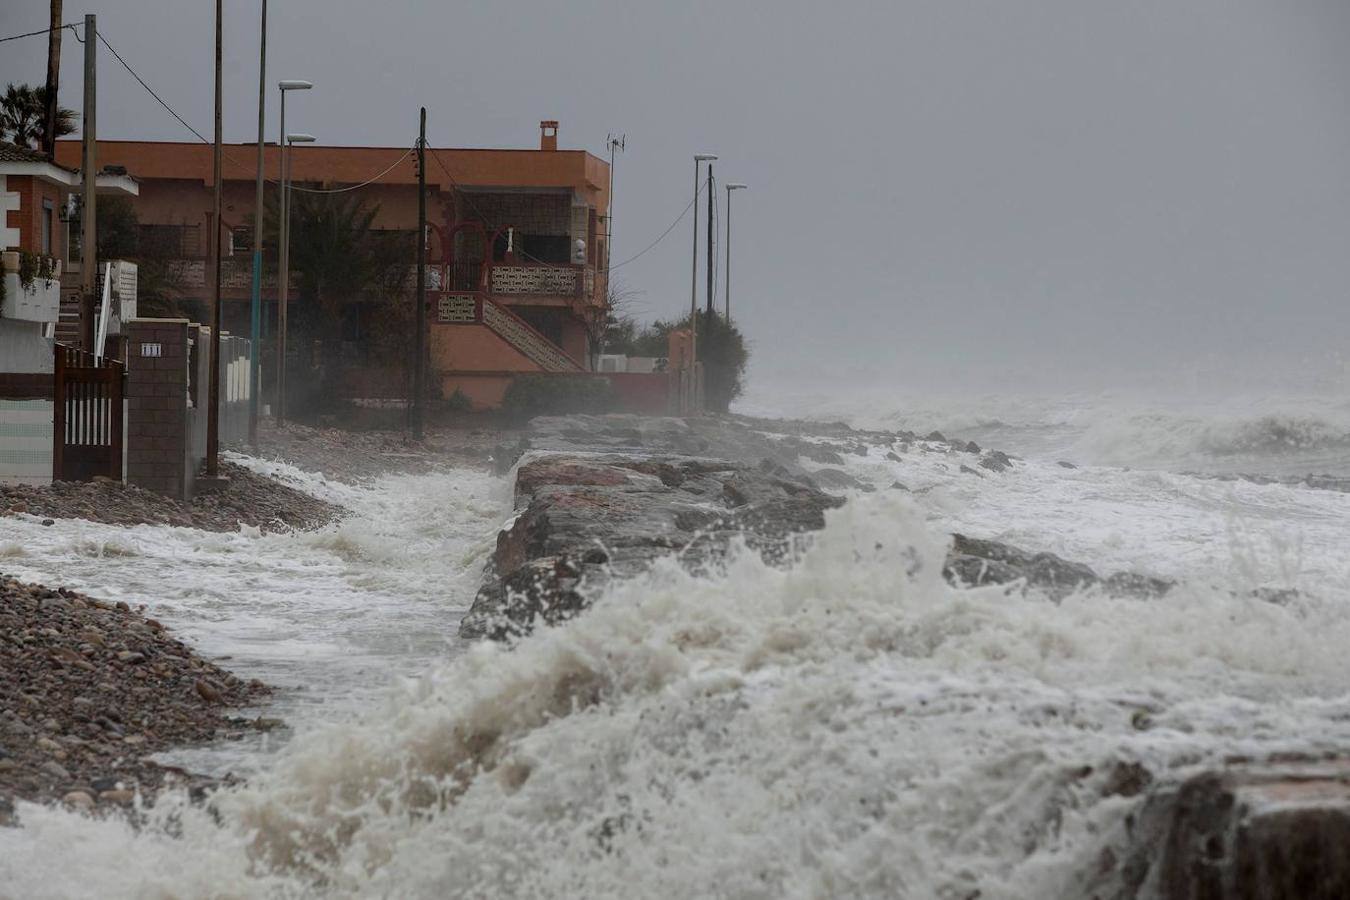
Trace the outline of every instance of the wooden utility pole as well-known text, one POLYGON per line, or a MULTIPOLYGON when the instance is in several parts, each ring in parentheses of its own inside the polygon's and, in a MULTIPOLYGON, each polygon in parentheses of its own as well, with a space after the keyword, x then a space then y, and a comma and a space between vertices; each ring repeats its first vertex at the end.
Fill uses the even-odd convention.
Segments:
POLYGON ((426 110, 423 106, 420 111, 420 124, 417 148, 418 176, 418 217, 417 246, 415 359, 413 385, 412 426, 413 437, 420 442, 424 437, 424 428, 426 332, 426 286, 425 279, 427 232, 426 209, 426 173, 425 146, 426 110))
POLYGON ((219 479, 219 416, 221 311, 222 181, 222 0, 216 0, 215 37, 215 62, 213 200, 212 226, 213 242, 212 256, 213 288, 213 300, 208 403, 205 474, 208 479, 219 479))
POLYGON ((61 22, 62 16, 62 0, 51 0, 50 29, 48 33, 48 65, 45 86, 45 98, 43 142, 42 150, 50 158, 54 157, 58 111, 59 75, 62 32, 61 22))
POLYGON ((82 134, 82 240, 80 318, 80 345, 87 352, 94 353, 94 322, 98 264, 96 222, 96 63, 97 28, 96 15, 88 14, 84 16, 84 84, 82 134))

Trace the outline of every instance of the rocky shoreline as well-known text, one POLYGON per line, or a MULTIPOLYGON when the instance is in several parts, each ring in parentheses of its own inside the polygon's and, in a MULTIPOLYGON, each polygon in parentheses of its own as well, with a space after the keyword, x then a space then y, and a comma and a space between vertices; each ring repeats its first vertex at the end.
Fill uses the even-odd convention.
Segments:
POLYGON ((266 700, 271 690, 259 681, 245 681, 204 659, 142 611, 61 588, 51 588, 0 576, 0 825, 11 823, 15 799, 40 802, 57 801, 82 810, 128 807, 138 793, 148 796, 171 779, 199 790, 213 781, 149 761, 144 757, 173 747, 195 744, 276 724, 263 718, 250 720, 227 714, 231 709, 255 705, 266 700))
MULTIPOLYGON (((577 416, 534 420, 531 433, 498 459, 503 469, 515 462, 515 518, 501 533, 473 607, 461 624, 461 635, 509 640, 540 624, 554 624, 581 613, 607 581, 639 573, 656 558, 674 553, 691 569, 711 563, 739 537, 768 558, 782 555, 797 535, 823 528, 825 511, 845 502, 839 491, 870 489, 839 468, 847 454, 906 453, 917 447, 968 458, 959 471, 992 478, 1017 466, 1015 458, 935 433, 925 436, 856 431, 844 425, 739 418, 683 420, 577 416), (807 471, 802 460, 820 465, 807 471)), ((1117 900, 1145 896, 1177 900, 1237 900, 1350 896, 1350 868, 1342 851, 1350 837, 1350 760, 1335 756, 1232 760, 1182 777, 1156 775, 1137 763, 1122 763, 1111 776, 1109 794, 1137 801, 1118 844, 1103 843, 1101 855, 1081 876, 1082 895, 1117 900)), ((955 534, 943 569, 946 580, 959 587, 1002 583, 1010 590, 1037 591, 1053 603, 1082 588, 1162 603, 1173 582, 1127 571, 1103 576, 1087 565, 989 540, 955 534)), ((1150 728, 1146 715, 1134 727, 1150 728)))
POLYGON ((512 443, 519 437, 520 431, 485 426, 463 429, 431 428, 422 442, 414 441, 407 433, 395 431, 355 431, 331 427, 316 427, 290 422, 279 425, 266 419, 259 422, 258 448, 235 448, 264 459, 283 460, 304 470, 347 483, 357 483, 388 474, 423 474, 461 467, 479 468, 490 463, 494 452, 500 445, 512 443))
MULTIPOLYGON (((502 533, 473 606, 461 623, 460 636, 506 638, 526 632, 536 620, 552 625, 578 613, 608 580, 636 575, 658 558, 675 552, 692 569, 722 558, 734 540, 741 539, 771 562, 786 557, 795 536, 824 528, 824 511, 844 504, 843 491, 873 489, 839 468, 846 454, 865 455, 878 446, 910 453, 917 444, 970 458, 960 469, 997 475, 1016 464, 1008 455, 937 435, 856 431, 844 425, 740 418, 658 419, 629 416, 536 418, 529 433, 500 462, 520 461, 515 478, 516 519, 502 533), (801 459, 825 465, 806 470, 801 459)), ((967 586, 1002 584, 1043 591, 1054 600, 1090 586, 1114 595, 1156 597, 1172 587, 1169 581, 1124 571, 1103 577, 1087 565, 993 541, 955 535, 943 572, 950 583, 967 586)))
POLYGON ((221 532, 237 531, 243 525, 269 531, 318 528, 345 515, 344 509, 234 464, 222 462, 221 471, 229 483, 218 491, 200 492, 187 503, 128 484, 107 480, 87 482, 56 482, 44 486, 0 485, 0 514, 32 516, 46 520, 75 518, 115 525, 165 525, 221 532))

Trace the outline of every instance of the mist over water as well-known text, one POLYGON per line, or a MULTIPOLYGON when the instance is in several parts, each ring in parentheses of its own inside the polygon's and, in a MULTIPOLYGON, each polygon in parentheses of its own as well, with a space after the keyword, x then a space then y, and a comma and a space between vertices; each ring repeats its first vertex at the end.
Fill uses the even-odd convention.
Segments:
POLYGON ((1095 389, 1079 388, 1071 377, 1059 388, 1012 379, 982 378, 966 383, 875 377, 844 381, 826 376, 812 381, 772 375, 753 378, 735 410, 751 415, 784 416, 843 421, 857 428, 912 431, 924 435, 934 430, 1018 455, 1079 464, 1142 468, 1205 474, 1242 474, 1279 477, 1317 475, 1350 476, 1350 377, 1323 369, 1314 378, 1302 375, 1252 380, 1181 379, 1183 383, 1142 375, 1133 381, 1095 389))

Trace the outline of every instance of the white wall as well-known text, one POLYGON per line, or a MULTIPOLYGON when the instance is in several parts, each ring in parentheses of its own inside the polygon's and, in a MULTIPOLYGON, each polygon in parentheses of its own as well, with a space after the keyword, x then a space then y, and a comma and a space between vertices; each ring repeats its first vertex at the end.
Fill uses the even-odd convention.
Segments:
POLYGON ((7 227, 8 218, 6 214, 9 211, 20 211, 20 195, 16 192, 8 192, 7 187, 7 177, 0 174, 0 250, 11 249, 18 249, 20 238, 19 228, 7 227))
POLYGON ((17 320, 0 317, 0 371, 11 373, 49 373, 53 371, 54 360, 53 339, 43 336, 43 323, 17 320))
POLYGON ((47 484, 51 482, 53 433, 53 403, 48 400, 12 400, 0 399, 0 483, 47 484))

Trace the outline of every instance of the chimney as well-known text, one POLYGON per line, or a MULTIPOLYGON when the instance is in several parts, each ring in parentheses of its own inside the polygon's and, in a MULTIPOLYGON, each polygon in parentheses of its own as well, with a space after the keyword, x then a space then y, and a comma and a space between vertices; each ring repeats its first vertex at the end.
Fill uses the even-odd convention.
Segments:
POLYGON ((555 120, 542 120, 540 124, 541 137, 540 138, 540 151, 557 151, 557 142, 558 122, 555 120))

